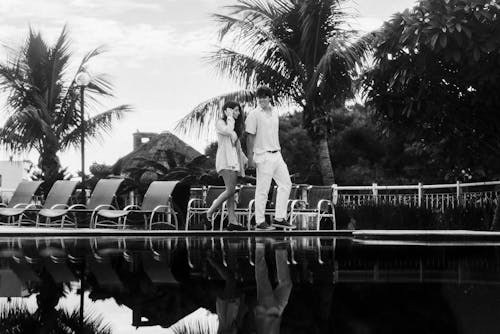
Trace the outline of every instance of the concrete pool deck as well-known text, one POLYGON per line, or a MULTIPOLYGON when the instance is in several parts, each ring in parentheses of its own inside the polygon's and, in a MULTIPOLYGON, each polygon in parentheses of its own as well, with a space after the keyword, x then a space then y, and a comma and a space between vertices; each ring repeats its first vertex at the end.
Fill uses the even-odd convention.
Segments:
POLYGON ((65 236, 76 237, 80 236, 85 237, 90 236, 94 237, 105 236, 112 236, 123 237, 127 236, 136 237, 150 237, 154 236, 175 237, 219 236, 223 237, 227 236, 250 237, 267 236, 271 237, 288 236, 297 236, 352 237, 352 230, 324 230, 318 231, 314 230, 286 231, 281 230, 265 231, 259 231, 255 230, 247 231, 229 231, 191 230, 187 231, 183 230, 149 230, 127 229, 120 230, 116 229, 98 229, 80 228, 76 229, 68 228, 64 229, 56 228, 15 227, 7 226, 0 226, 0 238, 7 237, 61 237, 65 236))
POLYGON ((111 229, 93 229, 85 228, 71 229, 22 227, 0 226, 0 238, 13 237, 62 237, 66 236, 71 237, 88 237, 111 236, 124 237, 128 236, 133 237, 185 237, 208 236, 216 236, 227 237, 231 236, 240 237, 256 237, 260 236, 277 237, 283 236, 326 237, 344 237, 351 238, 369 243, 372 240, 384 241, 387 245, 391 242, 404 241, 418 242, 422 241, 443 242, 486 242, 491 241, 496 242, 500 242, 500 232, 457 230, 337 230, 333 231, 329 230, 305 230, 285 231, 281 230, 269 231, 214 231, 192 230, 188 231, 182 230, 143 230, 127 229, 123 230, 111 229))

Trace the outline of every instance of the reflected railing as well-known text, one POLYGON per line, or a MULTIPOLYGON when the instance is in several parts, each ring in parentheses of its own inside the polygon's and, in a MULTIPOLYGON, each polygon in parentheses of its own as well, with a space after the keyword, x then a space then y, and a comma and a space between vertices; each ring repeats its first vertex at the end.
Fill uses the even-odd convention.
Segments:
MULTIPOLYGON (((271 249, 274 244, 286 244, 289 265, 302 268, 315 274, 325 275, 325 269, 317 270, 319 266, 331 267, 332 283, 369 281, 376 282, 422 282, 445 281, 460 283, 476 282, 500 283, 500 267, 498 247, 489 247, 489 252, 457 252, 460 248, 416 248, 403 248, 395 246, 359 246, 346 239, 315 237, 287 237, 280 240, 271 239, 206 237, 200 238, 124 238, 32 238, 0 239, 0 258, 4 267, 15 264, 20 277, 28 281, 35 280, 34 272, 45 269, 59 282, 70 282, 76 279, 75 268, 84 262, 94 265, 105 264, 111 266, 117 265, 122 262, 128 265, 132 271, 149 269, 155 265, 187 267, 190 275, 205 278, 211 277, 207 270, 207 256, 214 256, 221 259, 223 265, 227 267, 231 263, 237 263, 236 270, 243 270, 237 275, 252 280, 244 274, 254 266, 256 242, 269 242, 271 249)), ((88 275, 93 275, 92 270, 88 269, 88 275)))

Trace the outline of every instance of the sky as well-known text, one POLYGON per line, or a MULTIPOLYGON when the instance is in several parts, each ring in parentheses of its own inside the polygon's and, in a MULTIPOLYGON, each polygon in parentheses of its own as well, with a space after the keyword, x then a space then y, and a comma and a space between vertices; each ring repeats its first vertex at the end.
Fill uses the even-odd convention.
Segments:
MULTIPOLYGON (((7 48, 20 46, 26 38, 29 27, 41 32, 48 41, 54 41, 66 24, 72 41, 71 47, 76 66, 85 53, 104 44, 108 51, 91 62, 88 69, 90 73, 107 73, 114 86, 115 97, 105 101, 100 112, 124 103, 132 105, 135 111, 114 124, 113 130, 101 140, 86 146, 86 167, 95 162, 113 165, 120 157, 132 152, 132 136, 135 131, 152 132, 173 131, 177 121, 206 99, 238 89, 234 83, 217 75, 204 59, 217 45, 217 26, 209 14, 222 11, 222 7, 237 0, 27 0, 0 0, 0 63, 7 60, 7 48)), ((394 13, 414 5, 415 0, 356 0, 347 4, 348 9, 357 15, 352 27, 364 31, 370 31, 377 28, 394 13)), ((60 154, 61 165, 75 173, 80 167, 80 152, 71 150, 60 154)), ((202 153, 212 138, 197 138, 176 134, 202 153)), ((5 93, 0 91, 0 122, 5 121, 5 93)), ((38 155, 32 152, 13 156, 14 160, 28 159, 37 162, 38 155)), ((0 160, 7 160, 12 153, 0 150, 0 160)))

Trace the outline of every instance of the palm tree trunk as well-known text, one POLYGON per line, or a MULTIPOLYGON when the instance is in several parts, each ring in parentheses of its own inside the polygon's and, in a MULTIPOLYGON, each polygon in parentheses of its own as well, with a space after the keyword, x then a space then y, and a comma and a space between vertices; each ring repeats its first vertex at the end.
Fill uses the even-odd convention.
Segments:
POLYGON ((45 149, 40 155, 38 165, 42 172, 44 183, 43 188, 46 195, 49 189, 51 188, 53 184, 58 178, 60 167, 61 167, 59 159, 57 155, 57 150, 53 149, 45 149))
POLYGON ((325 136, 320 139, 318 144, 319 144, 318 150, 319 158, 320 171, 322 176, 323 184, 330 185, 335 183, 333 169, 330 154, 328 144, 328 138, 326 134, 325 136))

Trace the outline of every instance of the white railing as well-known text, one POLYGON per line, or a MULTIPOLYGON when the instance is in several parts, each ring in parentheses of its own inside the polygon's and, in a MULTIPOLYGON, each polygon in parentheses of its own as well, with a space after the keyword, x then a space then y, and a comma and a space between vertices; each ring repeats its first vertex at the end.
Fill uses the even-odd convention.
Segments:
POLYGON ((500 194, 500 181, 465 183, 457 182, 453 184, 439 184, 425 185, 421 183, 414 185, 382 186, 375 183, 370 186, 345 186, 333 185, 333 197, 338 206, 353 207, 370 204, 375 205, 381 205, 385 204, 394 205, 405 205, 415 207, 423 207, 434 210, 439 210, 443 211, 448 208, 454 208, 460 206, 467 206, 482 207, 486 205, 495 203, 497 198, 500 194))
MULTIPOLYGON (((484 207, 488 205, 496 204, 496 199, 500 194, 500 181, 491 181, 487 182, 465 183, 458 182, 451 184, 433 184, 425 185, 421 183, 414 185, 405 185, 387 186, 379 185, 375 183, 370 186, 346 186, 332 185, 332 198, 334 203, 338 206, 350 208, 354 208, 363 205, 401 205, 413 207, 422 207, 437 211, 443 212, 445 209, 459 207, 484 207)), ((204 192, 203 187, 191 188, 191 198, 204 198, 204 192)), ((307 201, 307 190, 309 185, 305 184, 299 184, 299 198, 307 201)))

